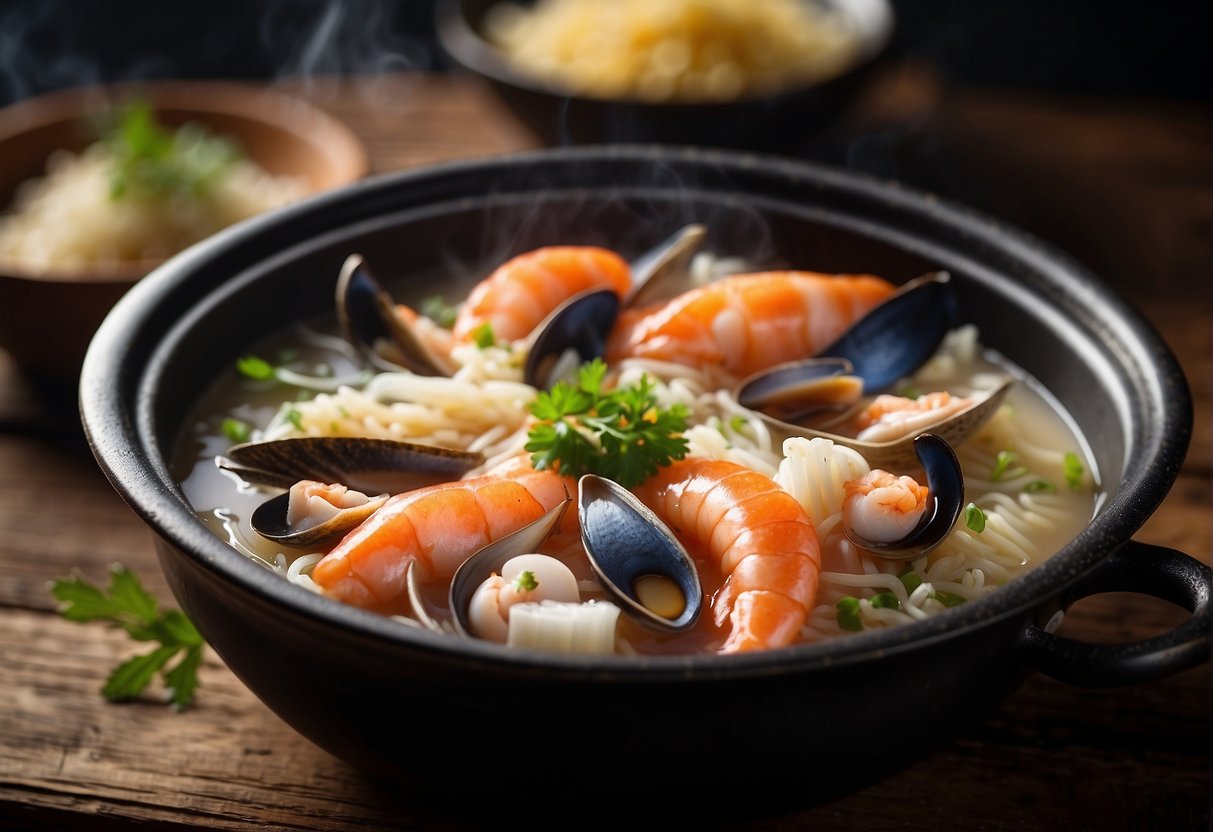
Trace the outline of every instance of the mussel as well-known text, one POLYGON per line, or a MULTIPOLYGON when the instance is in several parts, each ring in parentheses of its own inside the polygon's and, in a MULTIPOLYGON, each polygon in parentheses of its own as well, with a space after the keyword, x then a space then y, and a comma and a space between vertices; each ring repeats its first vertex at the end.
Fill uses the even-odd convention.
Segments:
MULTIPOLYGON (((449 358, 431 349, 414 324, 397 313, 397 304, 372 274, 361 254, 348 257, 340 272, 336 292, 337 315, 344 335, 377 370, 390 371, 405 369, 421 375, 451 376, 454 368, 449 358)), ((621 301, 616 295, 613 306, 592 290, 568 300, 546 317, 527 340, 526 382, 538 387, 547 387, 563 356, 574 355, 583 361, 602 354, 605 339, 618 313, 621 301)), ((623 303, 630 304, 670 292, 672 287, 686 284, 683 278, 689 271, 689 262, 706 236, 706 227, 692 223, 632 261, 632 288, 623 303)))
POLYGON ((636 619, 653 628, 670 632, 684 631, 695 624, 702 610, 703 592, 694 561, 662 521, 630 492, 611 480, 593 475, 583 475, 579 481, 578 508, 582 539, 592 567, 607 594, 636 619))
POLYGON ((874 441, 847 436, 840 428, 877 395, 900 380, 910 376, 935 354, 948 331, 957 324, 956 302, 948 273, 939 271, 912 280, 853 324, 839 339, 813 357, 782 364, 744 378, 734 389, 736 401, 760 415, 776 437, 821 436, 856 449, 876 467, 895 468, 914 464, 914 437, 923 432, 935 433, 952 444, 960 444, 994 415, 1014 380, 1007 375, 990 389, 973 393, 967 406, 936 417, 926 413, 920 423, 911 423, 896 437, 874 441))
MULTIPOLYGON (((295 495, 296 489, 333 489, 333 485, 300 480, 288 491, 262 503, 250 517, 251 526, 263 537, 293 548, 322 548, 334 543, 367 519, 390 498, 387 493, 371 496, 352 490, 354 498, 345 506, 331 509, 332 514, 318 521, 300 522, 291 516, 291 499, 307 499, 295 495)), ((341 491, 347 493, 343 486, 337 486, 341 491)))
POLYGON ((893 560, 913 560, 931 551, 946 538, 959 518, 964 502, 964 478, 958 458, 949 443, 941 437, 931 434, 920 434, 913 439, 913 447, 917 458, 924 471, 930 495, 926 510, 916 526, 901 539, 892 541, 876 541, 868 539, 844 523, 843 530, 847 537, 858 546, 882 558, 893 560))

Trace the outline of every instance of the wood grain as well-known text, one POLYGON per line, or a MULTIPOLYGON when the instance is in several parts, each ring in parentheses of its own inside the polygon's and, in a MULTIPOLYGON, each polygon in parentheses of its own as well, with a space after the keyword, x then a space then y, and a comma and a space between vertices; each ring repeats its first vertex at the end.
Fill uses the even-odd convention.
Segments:
MULTIPOLYGON (((269 830, 468 829, 519 816, 514 806, 489 815, 435 802, 368 779, 304 740, 258 702, 212 653, 205 659, 196 707, 180 715, 163 706, 158 689, 129 705, 107 705, 97 692, 109 669, 139 647, 102 625, 72 625, 56 616, 45 582, 74 570, 99 581, 112 561, 127 564, 162 598, 168 598, 146 529, 110 488, 88 454, 71 409, 51 409, 0 354, 0 651, 0 827, 8 829, 265 829, 269 830)), ((946 148, 957 168, 940 192, 969 199, 1074 253, 1133 301, 1169 342, 1188 374, 1198 411, 1192 449, 1173 490, 1136 538, 1210 557, 1213 345, 1209 313, 1209 129, 1207 113, 1135 102, 1078 102, 1039 95, 945 89, 926 73, 891 75, 840 134, 850 143, 895 133, 899 158, 915 155, 904 148, 946 148)), ((1076 689, 1036 674, 981 722, 959 727, 959 737, 912 768, 857 794, 789 814, 763 815, 760 796, 729 795, 731 801, 754 801, 750 830, 956 829, 1193 830, 1209 828, 1209 668, 1205 666, 1148 684, 1109 690, 1076 689)), ((377 172, 535 146, 535 139, 479 83, 456 76, 384 78, 361 86, 295 85, 365 136, 377 172)), ((1071 609, 1061 632, 1088 641, 1128 641, 1161 632, 1184 618, 1173 606, 1141 596, 1117 594, 1088 598, 1071 609)), ((931 165, 913 169, 930 185, 931 165)))

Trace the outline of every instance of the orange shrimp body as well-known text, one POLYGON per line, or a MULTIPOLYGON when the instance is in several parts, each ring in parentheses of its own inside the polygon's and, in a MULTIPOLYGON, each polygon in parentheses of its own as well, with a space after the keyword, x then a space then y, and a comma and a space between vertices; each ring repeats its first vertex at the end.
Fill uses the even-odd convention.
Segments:
POLYGON ((471 553, 535 520, 576 491, 572 482, 551 471, 536 471, 524 456, 505 462, 480 477, 425 487, 393 496, 378 511, 350 533, 316 565, 311 577, 330 597, 360 607, 372 607, 394 599, 406 591, 405 573, 409 563, 416 561, 426 577, 449 577, 471 553))
POLYGON ((718 565, 725 582, 711 602, 716 626, 729 622, 732 627, 720 653, 732 653, 782 646, 795 642, 816 596, 820 571, 820 551, 817 535, 807 515, 796 499, 765 475, 728 461, 689 458, 669 464, 634 490, 638 498, 670 526, 687 548, 703 553, 718 565))
POLYGON ((631 269, 627 262, 611 250, 590 246, 551 246, 537 249, 510 259, 474 288, 460 309, 453 327, 454 338, 458 342, 470 340, 479 327, 489 324, 496 339, 500 341, 514 341, 525 337, 562 302, 583 291, 596 288, 612 288, 622 297, 631 286, 631 269))
POLYGON ((915 528, 926 510, 930 492, 928 487, 907 476, 897 476, 881 469, 874 469, 861 477, 844 483, 843 519, 846 524, 867 539, 876 542, 892 542, 903 538, 915 528))
POLYGON ((800 271, 772 271, 731 276, 681 294, 661 306, 623 312, 613 332, 607 350, 608 363, 628 357, 646 357, 699 367, 712 364, 741 377, 783 362, 810 357, 837 339, 852 323, 893 292, 895 287, 884 279, 869 275, 831 275, 800 271))

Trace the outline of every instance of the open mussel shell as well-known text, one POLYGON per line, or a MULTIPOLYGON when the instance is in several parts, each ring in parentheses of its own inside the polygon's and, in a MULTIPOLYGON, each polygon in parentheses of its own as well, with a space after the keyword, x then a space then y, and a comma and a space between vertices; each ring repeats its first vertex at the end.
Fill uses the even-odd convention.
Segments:
POLYGON ((863 381, 853 373, 853 367, 848 360, 840 358, 816 358, 784 363, 752 375, 742 380, 733 391, 739 404, 753 410, 758 410, 784 421, 794 422, 822 410, 835 412, 854 405, 863 394, 863 381))
POLYGON ((539 389, 548 389, 558 381, 574 377, 577 368, 583 363, 605 354, 606 340, 617 318, 621 303, 617 294, 612 289, 593 289, 578 294, 562 303, 533 332, 529 342, 524 370, 524 381, 539 389))
POLYGON ((922 434, 914 438, 913 445, 919 463, 923 469, 930 494, 929 503, 920 522, 908 535, 898 541, 880 542, 867 540, 844 524, 843 531, 850 540, 858 546, 882 558, 893 560, 912 560, 926 554, 940 544, 949 534, 959 518, 964 502, 964 476, 958 459, 950 444, 938 435, 922 434))
POLYGON ((371 272, 361 255, 353 254, 346 259, 339 274, 336 289, 337 316, 345 337, 374 368, 388 373, 404 369, 425 376, 451 376, 453 368, 448 360, 429 349, 410 324, 396 312, 396 303, 371 272))
POLYGON ((639 307, 665 301, 690 288, 690 263, 707 236, 707 227, 701 224, 690 224, 680 229, 661 243, 631 261, 631 286, 624 300, 624 307, 639 307))
POLYGON ((251 515, 250 522, 254 530, 261 536, 286 546, 297 548, 324 548, 337 541, 358 526, 387 501, 389 495, 383 494, 372 497, 362 505, 343 509, 324 522, 302 529, 293 527, 287 520, 290 496, 289 492, 277 496, 261 504, 251 515))
POLYGON ((366 494, 395 494, 424 486, 457 480, 484 461, 483 454, 393 440, 353 437, 296 437, 235 445, 216 464, 249 483, 287 489, 300 480, 314 480, 329 483, 338 483, 366 494))
POLYGON ((754 411, 780 441, 789 437, 800 436, 809 438, 822 437, 844 446, 850 447, 862 454, 871 466, 892 470, 914 466, 916 458, 914 439, 919 433, 932 433, 955 447, 960 445, 984 425, 998 411, 1014 381, 1013 377, 1007 376, 991 390, 972 392, 970 405, 966 408, 932 422, 909 427, 903 436, 885 441, 867 441, 831 432, 831 426, 847 421, 856 410, 866 404, 867 398, 849 410, 822 423, 801 424, 777 418, 761 411, 754 411))
MULTIPOLYGON (((469 605, 478 587, 495 573, 500 573, 505 563, 516 556, 536 552, 540 546, 559 525, 572 499, 568 497, 538 519, 480 549, 469 557, 456 571, 451 581, 448 600, 456 631, 465 637, 474 635, 468 616, 469 605)), ((426 610, 416 583, 415 571, 411 567, 406 576, 409 587, 409 596, 417 616, 425 625, 435 628, 435 618, 426 610)))
POLYGON ((957 306, 950 275, 939 270, 911 280, 859 319, 837 340, 817 353, 819 357, 845 359, 852 365, 852 374, 863 380, 865 394, 871 395, 880 392, 916 371, 934 355, 945 336, 957 324, 957 306))
POLYGON ((583 475, 579 481, 579 517, 582 539, 592 567, 607 594, 632 616, 648 626, 669 632, 683 631, 694 625, 702 609, 703 591, 697 571, 689 554, 659 518, 626 489, 611 480, 593 475, 583 475), (663 586, 674 586, 681 597, 671 610, 656 611, 641 601, 643 580, 655 577, 663 586))

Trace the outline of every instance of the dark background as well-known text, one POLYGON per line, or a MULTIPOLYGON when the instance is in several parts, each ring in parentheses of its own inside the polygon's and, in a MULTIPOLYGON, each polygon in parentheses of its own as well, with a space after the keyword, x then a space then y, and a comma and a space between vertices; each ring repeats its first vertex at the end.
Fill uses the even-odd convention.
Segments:
MULTIPOLYGON (((401 69, 444 70, 448 62, 433 42, 431 4, 426 0, 210 0, 192 3, 144 0, 0 0, 0 105, 45 91, 80 83, 165 77, 264 78, 313 73, 334 74, 401 69)), ((1087 95, 1125 95, 1155 98, 1210 99, 1210 0, 1163 0, 1151 3, 1122 0, 903 0, 895 3, 898 21, 896 47, 900 55, 929 62, 949 83, 1049 89, 1087 95)))

